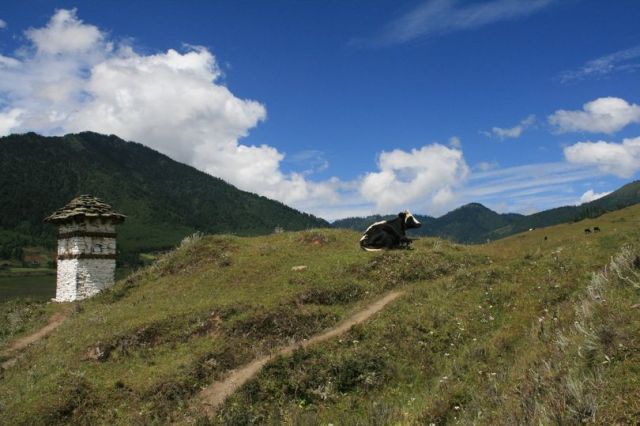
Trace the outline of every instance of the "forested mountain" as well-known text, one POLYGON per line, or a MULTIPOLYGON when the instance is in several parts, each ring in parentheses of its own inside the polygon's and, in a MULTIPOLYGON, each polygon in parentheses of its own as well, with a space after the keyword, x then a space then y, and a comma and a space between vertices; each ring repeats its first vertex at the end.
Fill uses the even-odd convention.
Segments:
MULTIPOLYGON (((414 235, 436 236, 449 239, 461 243, 480 243, 501 238, 533 228, 539 228, 563 223, 574 222, 587 218, 595 218, 609 211, 614 211, 640 202, 640 181, 635 181, 626 185, 606 196, 594 201, 577 206, 564 206, 529 215, 511 214, 499 214, 478 203, 471 203, 456 209, 438 218, 428 216, 414 215, 424 224, 421 228, 410 231, 414 235)), ((368 227, 373 222, 390 218, 395 215, 380 216, 380 215, 359 218, 351 218, 339 220, 333 223, 334 227, 351 229, 362 231, 368 227)))
POLYGON ((279 202, 240 190, 222 180, 175 161, 141 144, 90 132, 85 132, 61 137, 45 137, 31 133, 0 138, 0 248, 0 257, 16 257, 23 246, 34 245, 54 248, 56 228, 43 222, 44 217, 67 203, 78 194, 93 194, 129 217, 119 228, 119 246, 125 254, 171 247, 185 236, 198 231, 209 233, 231 233, 241 235, 271 234, 276 226, 291 230, 330 226, 326 221, 290 208, 279 202))

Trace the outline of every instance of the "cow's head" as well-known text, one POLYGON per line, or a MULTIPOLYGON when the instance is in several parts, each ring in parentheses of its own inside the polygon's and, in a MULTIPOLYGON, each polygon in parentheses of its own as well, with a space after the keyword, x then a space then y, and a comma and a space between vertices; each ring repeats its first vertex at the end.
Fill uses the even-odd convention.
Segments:
POLYGON ((403 220, 405 229, 417 228, 421 227, 421 223, 407 210, 406 211, 399 213, 399 217, 403 220))

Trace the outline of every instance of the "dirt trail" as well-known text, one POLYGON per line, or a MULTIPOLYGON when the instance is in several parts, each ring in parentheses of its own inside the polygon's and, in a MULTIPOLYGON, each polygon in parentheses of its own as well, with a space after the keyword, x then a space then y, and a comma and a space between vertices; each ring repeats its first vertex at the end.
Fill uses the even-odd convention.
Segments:
POLYGON ((289 345, 278 349, 272 354, 256 359, 250 363, 235 370, 231 370, 229 374, 224 380, 215 382, 200 392, 196 399, 203 409, 207 416, 212 416, 215 412, 219 405, 223 403, 226 398, 242 385, 254 376, 263 366, 275 356, 286 355, 290 354, 297 348, 301 347, 305 348, 316 343, 323 341, 344 333, 349 330, 352 326, 363 322, 382 309, 388 304, 405 293, 401 291, 394 291, 370 305, 363 310, 356 313, 330 330, 304 341, 289 345))
POLYGON ((71 312, 72 308, 72 304, 68 304, 61 309, 61 311, 56 313, 51 317, 46 325, 32 334, 20 338, 15 341, 7 348, 0 353, 4 357, 8 356, 11 358, 1 363, 0 368, 5 369, 11 367, 16 361, 15 354, 33 343, 38 341, 53 331, 67 319, 71 312))

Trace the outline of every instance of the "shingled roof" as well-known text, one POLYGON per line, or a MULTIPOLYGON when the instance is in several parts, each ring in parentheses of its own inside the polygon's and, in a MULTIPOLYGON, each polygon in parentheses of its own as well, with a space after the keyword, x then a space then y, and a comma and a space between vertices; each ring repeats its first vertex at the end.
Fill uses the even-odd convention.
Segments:
POLYGON ((119 223, 123 222, 126 216, 113 210, 111 206, 103 202, 99 199, 91 195, 80 195, 72 200, 65 206, 57 210, 45 219, 45 222, 59 224, 87 218, 99 218, 110 219, 115 223, 119 223))

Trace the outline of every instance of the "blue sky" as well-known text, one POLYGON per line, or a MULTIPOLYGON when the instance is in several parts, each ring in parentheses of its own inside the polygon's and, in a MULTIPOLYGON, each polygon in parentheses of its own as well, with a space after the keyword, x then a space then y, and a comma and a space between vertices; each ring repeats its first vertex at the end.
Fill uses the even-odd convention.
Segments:
POLYGON ((480 202, 496 210, 526 213, 592 199, 637 178, 640 162, 640 1, 539 0, 283 1, 255 1, 91 1, 85 2, 43 1, 6 1, 0 4, 0 134, 30 131, 53 135, 90 129, 137 141, 253 192, 257 192, 328 219, 403 210, 439 215, 468 202, 480 202))

